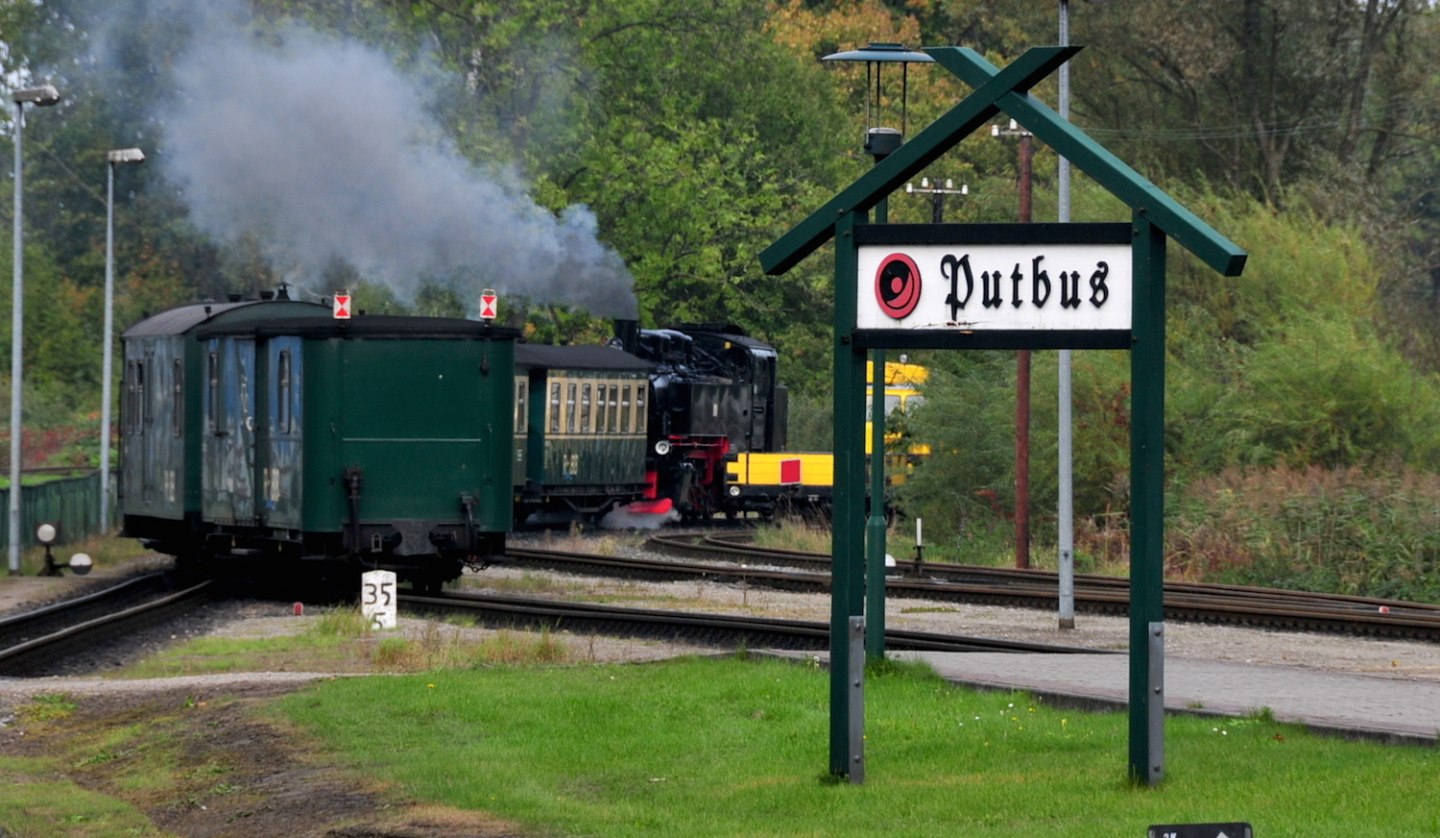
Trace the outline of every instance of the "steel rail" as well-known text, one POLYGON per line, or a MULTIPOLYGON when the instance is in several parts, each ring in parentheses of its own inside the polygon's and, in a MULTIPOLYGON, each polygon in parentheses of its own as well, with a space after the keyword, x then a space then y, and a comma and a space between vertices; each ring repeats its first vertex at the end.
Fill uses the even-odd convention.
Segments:
POLYGON ((82 620, 38 636, 16 642, 8 642, 0 651, 0 675, 17 676, 43 674, 46 667, 78 650, 94 646, 127 633, 159 623, 200 604, 211 595, 212 582, 206 581, 144 603, 113 611, 102 616, 82 620))
MULTIPOLYGON (((435 611, 467 614, 492 627, 547 627, 564 630, 600 632, 613 635, 687 640, 735 646, 811 650, 829 649, 829 628, 828 623, 707 613, 654 610, 462 592, 449 592, 438 595, 401 594, 398 602, 408 610, 424 612, 435 611)), ((1092 649, 910 631, 887 631, 887 649, 962 652, 1010 652, 1060 654, 1098 654, 1092 649)))
POLYGON ((166 589, 169 585, 167 575, 161 571, 131 578, 88 594, 37 608, 0 617, 0 649, 19 641, 11 639, 44 633, 47 624, 72 624, 83 619, 80 615, 92 613, 99 615, 113 611, 124 601, 166 589))
MULTIPOLYGON (((1432 640, 1440 640, 1440 606, 1379 598, 1324 594, 1254 587, 1176 582, 1165 585, 1164 606, 1169 620, 1432 640)), ((666 554, 710 558, 709 563, 600 557, 544 551, 511 549, 511 555, 533 565, 573 571, 587 568, 639 578, 714 578, 795 590, 828 590, 828 556, 800 551, 769 549, 736 543, 736 536, 664 535, 651 537, 649 546, 666 554), (776 569, 784 567, 805 568, 798 573, 776 569)), ((1052 609, 1058 607, 1058 577, 1054 572, 924 562, 918 575, 904 562, 886 582, 889 595, 999 605, 1052 609)), ((1089 613, 1128 614, 1128 580, 1091 574, 1076 574, 1075 608, 1089 613)))
MULTIPOLYGON (((1362 611, 1388 607, 1392 612, 1397 608, 1410 612, 1440 613, 1440 604, 1417 602, 1374 597, 1225 584, 1171 581, 1166 583, 1166 592, 1185 592, 1208 595, 1220 592, 1239 598, 1245 597, 1268 601, 1295 601, 1332 603, 1362 611)), ((772 557, 802 566, 811 565, 828 566, 830 559, 825 554, 779 548, 754 548, 751 533, 707 534, 669 534, 652 536, 651 543, 662 552, 684 554, 687 541, 693 545, 687 554, 702 558, 707 553, 723 555, 755 556, 772 557)), ((968 574, 983 580, 1011 579, 1044 586, 1058 584, 1058 574, 1054 571, 924 562, 920 566, 927 574, 946 579, 965 578, 968 574)), ((1128 591, 1128 578, 1095 574, 1077 574, 1075 578, 1090 587, 1128 591)), ((913 567, 913 563, 901 561, 899 569, 913 567)))

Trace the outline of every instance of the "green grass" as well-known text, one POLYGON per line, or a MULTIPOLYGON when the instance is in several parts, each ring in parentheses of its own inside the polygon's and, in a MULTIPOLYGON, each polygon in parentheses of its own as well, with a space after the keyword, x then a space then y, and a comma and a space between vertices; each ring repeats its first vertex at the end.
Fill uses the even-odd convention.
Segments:
POLYGON ((164 650, 123 669, 107 674, 114 678, 153 678, 220 673, 296 669, 295 660, 303 660, 309 669, 322 669, 327 666, 342 669, 347 661, 360 661, 364 659, 344 639, 311 633, 259 639, 209 636, 194 638, 178 646, 164 650))
POLYGON ((464 635, 471 621, 459 620, 454 624, 428 621, 417 634, 377 633, 355 608, 335 608, 322 613, 297 633, 263 637, 198 637, 161 650, 142 660, 108 675, 115 678, 153 678, 228 672, 266 671, 411 672, 490 665, 554 664, 587 657, 547 631, 537 633, 498 631, 478 641, 464 635))
POLYGON ((1090 714, 1052 709, 1022 695, 958 690, 918 667, 885 667, 867 680, 866 784, 836 783, 828 773, 828 676, 817 669, 780 662, 706 659, 661 664, 538 668, 503 667, 327 682, 280 701, 276 711, 316 733, 346 761, 424 801, 492 812, 542 833, 624 836, 838 835, 1143 836, 1149 824, 1249 821, 1259 836, 1415 836, 1440 834, 1439 757, 1434 749, 1353 743, 1314 736, 1263 717, 1223 720, 1176 716, 1166 723, 1167 780, 1154 790, 1128 783, 1126 713, 1090 714))
POLYGON ((59 766, 52 760, 7 758, 0 759, 0 822, 6 835, 25 836, 138 836, 158 836, 164 834, 139 810, 111 796, 92 792, 63 778, 59 766))

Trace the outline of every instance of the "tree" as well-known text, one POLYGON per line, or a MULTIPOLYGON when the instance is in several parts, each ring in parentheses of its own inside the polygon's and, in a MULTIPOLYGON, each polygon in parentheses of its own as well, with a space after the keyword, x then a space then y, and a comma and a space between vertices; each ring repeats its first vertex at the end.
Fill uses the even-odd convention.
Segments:
POLYGON ((1076 84, 1075 91, 1084 119, 1119 135, 1129 147, 1152 146, 1151 156, 1176 175, 1195 171, 1276 204, 1299 179, 1353 173, 1373 182, 1396 157, 1408 153, 1403 140, 1412 127, 1425 125, 1435 106, 1405 81, 1417 69, 1411 57, 1422 42, 1421 19, 1433 12, 1422 0, 1328 0, 1235 0, 1198 4, 1147 0, 1135 3, 1087 5, 1077 17, 1078 41, 1091 44, 1076 75, 1091 82, 1076 84))

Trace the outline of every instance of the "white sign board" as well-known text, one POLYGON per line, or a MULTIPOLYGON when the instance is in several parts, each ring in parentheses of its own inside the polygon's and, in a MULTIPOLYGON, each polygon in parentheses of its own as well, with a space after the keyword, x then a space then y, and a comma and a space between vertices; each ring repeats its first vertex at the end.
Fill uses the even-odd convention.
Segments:
POLYGON ((960 243, 911 245, 861 245, 858 250, 857 325, 858 330, 895 330, 1000 331, 1125 331, 1131 328, 1133 282, 1131 247, 1127 244, 960 243))
POLYGON ((378 629, 391 629, 396 627, 398 612, 397 589, 397 578, 395 572, 380 570, 375 570, 362 573, 361 596, 361 606, 362 616, 378 629))

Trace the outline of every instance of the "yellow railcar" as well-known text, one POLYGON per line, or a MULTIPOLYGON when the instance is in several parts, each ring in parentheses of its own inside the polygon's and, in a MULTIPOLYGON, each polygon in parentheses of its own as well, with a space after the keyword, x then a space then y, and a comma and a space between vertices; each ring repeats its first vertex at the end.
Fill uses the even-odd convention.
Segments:
MULTIPOLYGON (((726 480, 727 510, 770 514, 777 510, 829 505, 833 491, 834 460, 832 452, 742 452, 728 457, 726 480)), ((886 362, 882 405, 886 419, 885 440, 886 484, 890 486, 903 484, 915 463, 929 453, 929 446, 908 441, 905 417, 924 401, 924 387, 928 379, 928 370, 921 365, 909 363, 903 356, 899 362, 886 362)), ((873 400, 867 384, 866 428, 865 443, 867 457, 872 453, 871 437, 873 400)), ((867 363, 867 382, 873 378, 873 363, 867 363)))
MULTIPOLYGON (((909 442, 906 418, 910 411, 924 402, 924 388, 928 380, 928 368, 910 362, 902 355, 899 362, 885 362, 883 408, 885 420, 886 485, 899 485, 905 482, 912 467, 922 458, 930 453, 929 445, 909 442)), ((867 362, 866 376, 867 386, 865 446, 867 456, 872 455, 873 386, 869 383, 874 380, 874 362, 867 362)))

